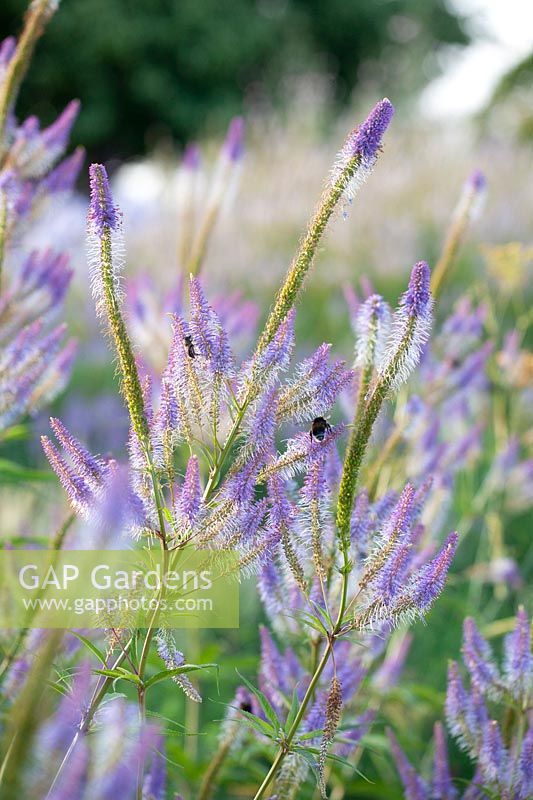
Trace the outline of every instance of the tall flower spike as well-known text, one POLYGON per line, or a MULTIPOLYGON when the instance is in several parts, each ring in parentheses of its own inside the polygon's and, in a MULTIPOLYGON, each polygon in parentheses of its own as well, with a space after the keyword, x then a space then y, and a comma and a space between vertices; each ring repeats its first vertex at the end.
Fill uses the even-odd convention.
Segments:
POLYGON ((143 800, 165 800, 166 794, 166 759, 164 753, 164 737, 162 736, 157 740, 151 760, 150 771, 146 774, 143 786, 143 800))
POLYGON ((432 787, 432 797, 435 800, 455 800, 458 796, 458 791, 453 785, 451 777, 445 738, 445 734, 441 722, 436 722, 434 728, 434 734, 435 748, 432 787))
POLYGON ((256 354, 260 354, 268 345, 296 302, 306 276, 312 265, 317 248, 328 223, 338 204, 354 181, 357 185, 357 174, 367 174, 376 159, 383 136, 392 118, 394 111, 392 104, 386 99, 377 104, 361 127, 349 136, 339 157, 322 200, 310 223, 275 301, 258 344, 256 354))
POLYGON ((515 629, 504 638, 504 673, 506 686, 516 699, 526 698, 533 688, 533 657, 531 653, 531 637, 530 624, 526 610, 522 606, 517 613, 515 629))
POLYGON ((4 46, 3 54, 5 67, 5 72, 0 87, 0 151, 2 150, 9 115, 17 96, 21 84, 32 57, 34 47, 42 32, 45 25, 57 9, 58 0, 34 0, 30 5, 26 14, 24 28, 16 46, 13 51, 13 40, 5 40, 9 43, 4 46))
POLYGON ((331 179, 333 184, 342 179, 343 173, 350 161, 355 158, 357 162, 356 170, 345 187, 345 195, 348 200, 353 200, 358 188, 367 178, 376 162, 384 135, 394 115, 394 108, 389 100, 386 98, 376 104, 364 122, 350 133, 337 157, 336 162, 332 170, 331 179))
POLYGON ((389 306, 380 295, 374 294, 361 305, 355 319, 355 327, 357 336, 355 347, 355 367, 363 370, 371 368, 382 360, 384 352, 384 348, 390 322, 390 310, 389 306))
POLYGON ((189 459, 184 480, 180 490, 179 496, 176 502, 176 510, 178 517, 190 525, 194 524, 200 508, 202 493, 202 489, 200 481, 200 473, 198 459, 194 454, 189 459))
POLYGON ((469 699, 466 691, 456 662, 451 662, 448 668, 446 701, 445 706, 447 724, 454 736, 458 738, 460 744, 465 745, 469 733, 466 729, 466 713, 469 703, 469 699))
POLYGON ((432 301, 429 288, 430 272, 427 262, 421 261, 414 265, 411 274, 408 289, 401 298, 400 305, 393 317, 391 329, 384 356, 379 366, 380 378, 388 389, 397 388, 406 381, 409 375, 418 364, 422 350, 429 337, 431 323, 432 301))
POLYGON ((361 466, 375 421, 390 390, 401 383, 418 362, 422 346, 427 341, 430 326, 432 301, 429 293, 429 268, 426 262, 419 262, 413 268, 408 288, 402 298, 399 309, 395 312, 386 353, 382 363, 378 368, 379 376, 363 408, 357 407, 344 462, 337 507, 337 525, 339 538, 346 562, 349 543, 351 514, 361 466))
POLYGON ((463 633, 463 643, 462 652, 464 661, 469 671, 472 682, 482 693, 497 696, 500 692, 501 680, 493 660, 493 654, 488 644, 477 628, 472 617, 464 620, 463 633))
MULTIPOLYGON (((156 638, 157 651, 159 656, 163 661, 168 669, 177 669, 185 663, 185 656, 177 649, 172 632, 167 629, 160 629, 156 638)), ((188 698, 198 703, 202 702, 201 696, 186 674, 172 676, 173 681, 178 684, 188 698)))
POLYGON ((190 327, 195 350, 207 361, 211 372, 220 374, 227 373, 230 368, 232 359, 227 336, 221 325, 218 316, 208 302, 198 279, 191 276, 190 283, 190 293, 191 315, 190 327))
POLYGON ((132 347, 120 308, 120 300, 118 281, 117 261, 121 258, 122 238, 120 215, 113 201, 106 171, 102 165, 94 164, 90 168, 90 180, 91 198, 88 216, 88 236, 92 286, 97 309, 101 316, 105 315, 114 343, 122 376, 123 390, 134 431, 148 454, 150 449, 150 437, 144 409, 143 395, 132 347))
MULTIPOLYGON (((415 610, 424 613, 429 609, 444 587, 448 572, 457 547, 458 534, 454 532, 449 535, 439 554, 420 571, 414 578, 411 585, 407 590, 405 599, 411 602, 415 610)), ((402 605, 402 597, 398 603, 402 605)))
POLYGON ((468 228, 479 209, 482 203, 482 199, 486 189, 486 179, 481 171, 475 170, 469 177, 465 183, 444 242, 442 253, 436 266, 432 278, 432 291, 436 297, 444 281, 451 269, 468 228))
POLYGON ((334 738, 341 719, 342 707, 342 686, 337 676, 334 676, 331 681, 330 687, 326 703, 325 719, 323 733, 317 765, 319 787, 323 798, 327 798, 324 772, 327 755, 334 738))
POLYGON ((517 795, 518 800, 526 800, 533 795, 533 726, 530 726, 524 738, 518 764, 516 787, 517 795))
POLYGON ((405 800, 429 800, 430 795, 429 790, 426 784, 420 776, 416 772, 406 757, 391 729, 387 729, 387 734, 395 763, 405 791, 405 800))
POLYGON ((508 767, 507 756, 500 730, 498 724, 495 720, 489 720, 485 725, 483 732, 482 746, 479 755, 479 760, 483 775, 488 782, 493 782, 501 786, 505 785, 507 777, 507 771, 508 767))
POLYGON ((224 145, 224 151, 228 159, 233 162, 237 162, 241 160, 244 152, 244 121, 242 117, 235 117, 230 121, 224 145))

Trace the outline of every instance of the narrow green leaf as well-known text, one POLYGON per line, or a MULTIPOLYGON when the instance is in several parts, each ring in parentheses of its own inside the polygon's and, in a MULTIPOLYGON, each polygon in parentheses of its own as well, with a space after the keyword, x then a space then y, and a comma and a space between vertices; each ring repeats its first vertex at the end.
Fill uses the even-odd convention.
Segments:
POLYGON ((250 683, 247 679, 236 670, 241 679, 258 700, 264 713, 271 722, 274 728, 277 730, 282 727, 281 723, 274 709, 264 694, 250 683))
POLYGON ((104 665, 106 662, 106 657, 104 653, 91 641, 86 637, 79 633, 75 631, 71 630, 70 633, 83 643, 86 648, 89 649, 104 665))
POLYGON ((0 483, 13 483, 36 482, 34 481, 45 482, 55 480, 55 475, 51 472, 29 468, 6 459, 0 459, 0 483))
POLYGON ((177 668, 163 670, 157 673, 145 682, 145 688, 148 688, 157 683, 168 678, 197 671, 206 670, 214 667, 218 672, 218 665, 213 663, 209 663, 201 665, 185 664, 177 668))
POLYGON ((292 697, 291 705, 287 717, 285 725, 285 731, 288 733, 295 719, 299 709, 299 700, 296 689, 294 689, 292 697))

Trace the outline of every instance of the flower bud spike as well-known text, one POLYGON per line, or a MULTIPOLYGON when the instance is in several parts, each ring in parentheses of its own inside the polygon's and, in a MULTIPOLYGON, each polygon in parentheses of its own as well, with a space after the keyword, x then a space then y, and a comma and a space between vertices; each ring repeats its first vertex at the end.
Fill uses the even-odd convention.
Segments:
POLYGON ((341 720, 343 698, 342 697, 342 686, 337 676, 334 676, 331 681, 326 703, 325 719, 323 733, 317 765, 318 779, 318 783, 322 798, 327 798, 324 773, 327 755, 336 733, 341 720))
POLYGON ((297 300, 305 278, 313 263, 317 248, 326 229, 327 225, 339 202, 348 192, 353 196, 353 190, 349 187, 358 182, 358 175, 367 175, 376 160, 383 136, 392 118, 394 110, 389 100, 383 100, 374 108, 365 122, 349 136, 340 154, 321 202, 309 225, 277 296, 262 333, 256 349, 256 357, 267 347, 297 300))
POLYGON ((446 236, 441 255, 437 263, 432 277, 431 286, 433 294, 437 297, 452 268, 466 233, 481 205, 486 189, 486 178, 480 170, 475 170, 465 182, 458 204, 454 212, 451 224, 446 236))
POLYGON ((8 118, 31 60, 34 48, 46 24, 57 9, 59 0, 35 0, 30 5, 26 14, 24 27, 14 50, 12 40, 5 40, 2 54, 5 66, 5 73, 0 86, 0 154, 3 149, 8 118))
POLYGON ((121 258, 122 237, 120 213, 114 204, 106 171, 102 165, 93 164, 90 169, 91 200, 88 215, 88 238, 92 277, 93 293, 99 314, 106 317, 115 347, 122 377, 122 387, 134 431, 148 455, 150 451, 150 435, 144 409, 143 394, 133 350, 121 311, 121 301, 118 286, 119 281, 117 260, 121 258))
POLYGON ((405 791, 405 797, 409 800, 429 800, 430 796, 429 789, 426 783, 416 772, 408 760, 391 730, 387 729, 387 735, 394 760, 397 769, 405 791))

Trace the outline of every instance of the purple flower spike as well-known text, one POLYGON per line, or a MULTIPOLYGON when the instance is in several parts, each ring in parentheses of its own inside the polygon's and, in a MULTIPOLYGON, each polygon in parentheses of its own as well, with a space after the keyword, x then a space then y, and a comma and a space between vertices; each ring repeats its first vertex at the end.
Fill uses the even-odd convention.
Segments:
POLYGON ((224 145, 224 150, 228 159, 233 162, 237 162, 241 160, 244 152, 244 118, 240 117, 235 117, 230 121, 224 145))
POLYGON ((93 227, 99 238, 102 238, 107 229, 116 230, 119 223, 117 209, 114 203, 109 184, 107 173, 105 167, 99 164, 92 164, 89 169, 90 183, 90 204, 88 216, 89 225, 93 227))
POLYGON ((455 800, 458 796, 458 791, 452 784, 444 731, 441 723, 437 722, 434 727, 435 750, 432 789, 432 797, 435 800, 455 800))
POLYGON ((94 494, 91 486, 86 480, 74 473, 55 447, 46 436, 42 436, 41 440, 44 451, 52 468, 56 473, 68 497, 71 504, 75 510, 84 515, 88 515, 90 512, 94 503, 94 494))
POLYGON ((527 697, 531 690, 533 677, 533 658, 531 654, 531 636, 529 619, 523 607, 517 612, 516 625, 514 631, 507 635, 504 642, 504 672, 506 685, 515 698, 527 697))
POLYGON ((431 298, 430 291, 430 272, 428 264, 424 261, 420 261, 413 267, 410 278, 408 288, 402 299, 402 304, 410 317, 424 317, 430 309, 431 298))
POLYGON ((421 569, 408 593, 416 608, 423 612, 429 609, 444 587, 448 572, 456 550, 459 535, 454 531, 448 537, 442 549, 434 559, 421 569))
POLYGON ((191 456, 188 462, 185 476, 179 498, 176 504, 178 515, 190 524, 193 524, 198 514, 200 507, 202 495, 202 489, 200 481, 200 473, 198 460, 196 456, 191 456))
POLYGON ((516 788, 517 796, 518 800, 526 800, 533 795, 533 726, 530 726, 524 738, 520 755, 518 766, 516 788))
POLYGON ((370 166, 373 162, 380 148, 383 137, 391 121, 394 114, 394 105, 386 98, 376 104, 364 122, 351 133, 345 146, 351 148, 351 156, 360 155, 364 166, 370 166))
POLYGON ((165 800, 166 794, 166 760, 164 754, 164 739, 161 735, 156 742, 149 772, 145 777, 143 785, 143 797, 147 800, 165 800))
POLYGON ((387 733, 393 757, 405 791, 405 800, 429 800, 430 794, 426 783, 416 772, 406 757, 403 751, 400 747, 396 738, 389 728, 387 733))
POLYGON ((479 756, 479 760, 483 775, 488 782, 494 782, 500 785, 505 785, 507 769, 507 755, 498 724, 495 720, 489 720, 484 727, 482 745, 479 756))
POLYGON ((200 356, 208 360, 212 372, 221 374, 226 372, 231 368, 232 356, 227 336, 214 309, 209 305, 199 281, 191 275, 190 284, 190 294, 191 316, 190 327, 194 346, 200 356))
POLYGON ((447 691, 445 709, 447 722, 453 734, 462 740, 465 732, 464 725, 465 713, 469 703, 469 699, 466 691, 456 662, 451 662, 448 669, 447 684, 447 691))
POLYGON ((467 182, 467 186, 477 193, 484 191, 486 187, 487 183, 486 178, 482 171, 476 168, 469 177, 467 182))
POLYGON ((464 661, 470 673, 472 682, 481 692, 493 694, 498 692, 500 681, 497 669, 494 664, 492 652, 488 644, 477 628, 472 617, 464 620, 462 653, 464 661))
POLYGON ((52 429, 59 442, 71 459, 79 475, 90 481, 95 481, 97 485, 103 482, 109 470, 108 465, 102 459, 95 457, 74 437, 70 433, 59 419, 51 417, 50 424, 52 429))
POLYGON ((85 149, 79 146, 73 153, 58 164, 43 180, 43 184, 47 192, 51 194, 57 194, 71 191, 79 175, 85 156, 85 149))
POLYGON ((201 159, 200 154, 200 150, 197 144, 193 142, 188 144, 184 152, 182 160, 182 166, 191 171, 195 171, 199 168, 201 159))
POLYGON ((0 68, 5 68, 9 63, 15 51, 16 47, 16 41, 15 37, 11 36, 6 38, 1 42, 0 47, 0 68))
POLYGON ((80 104, 79 100, 72 100, 65 108, 58 118, 47 128, 43 131, 42 136, 45 147, 53 152, 59 152, 63 151, 67 144, 70 133, 73 125, 79 112, 80 104))

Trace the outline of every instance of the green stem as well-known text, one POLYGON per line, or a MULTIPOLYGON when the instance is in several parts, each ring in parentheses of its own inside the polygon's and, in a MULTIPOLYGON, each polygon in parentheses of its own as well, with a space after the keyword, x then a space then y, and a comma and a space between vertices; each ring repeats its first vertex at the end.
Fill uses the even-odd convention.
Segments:
POLYGON ((211 761, 204 774, 200 787, 197 800, 209 800, 212 796, 216 779, 230 751, 233 739, 232 737, 228 736, 221 743, 214 757, 211 761))
POLYGON ((9 63, 5 77, 0 86, 0 150, 4 141, 5 129, 9 112, 15 100, 22 81, 29 66, 36 42, 42 33, 45 25, 54 12, 54 4, 47 0, 37 0, 30 7, 26 15, 24 27, 19 39, 16 50, 9 63))
POLYGON ((294 721, 281 746, 274 760, 268 773, 254 796, 253 800, 260 800, 265 794, 268 787, 276 775, 281 765, 289 751, 293 740, 297 732, 303 717, 314 694, 316 686, 329 660, 330 656, 333 651, 333 636, 328 641, 321 659, 315 670, 311 680, 294 721))
POLYGON ((338 203, 344 194, 360 163, 360 156, 355 156, 350 159, 338 178, 332 186, 327 189, 324 196, 310 222, 282 286, 279 291, 260 338, 256 351, 256 355, 262 352, 270 343, 296 301, 304 280, 313 262, 320 241, 324 233, 328 223, 338 203))
MULTIPOLYGON (((19 630, 16 640, 9 652, 5 654, 0 667, 0 688, 24 644, 31 629, 30 627, 24 627, 19 630)), ((51 549, 58 551, 62 548, 64 539, 75 518, 75 514, 70 514, 63 524, 51 539, 51 549)), ((57 564, 57 555, 52 560, 50 566, 53 567, 57 564)), ((35 616, 35 611, 31 618, 35 616)))

